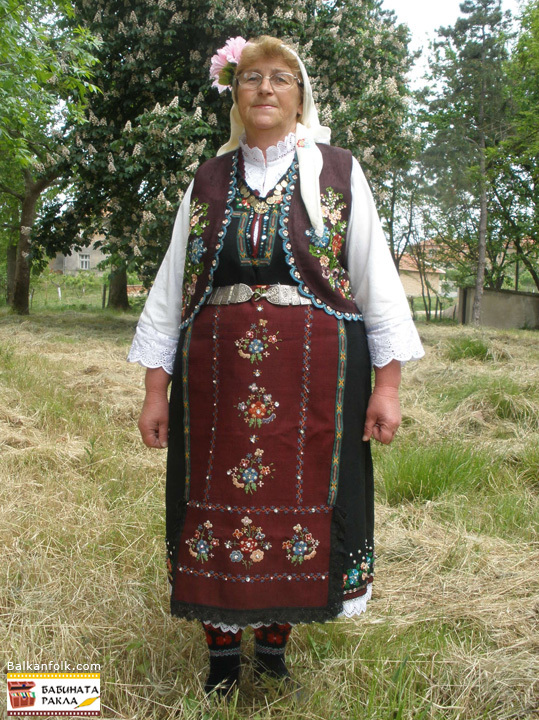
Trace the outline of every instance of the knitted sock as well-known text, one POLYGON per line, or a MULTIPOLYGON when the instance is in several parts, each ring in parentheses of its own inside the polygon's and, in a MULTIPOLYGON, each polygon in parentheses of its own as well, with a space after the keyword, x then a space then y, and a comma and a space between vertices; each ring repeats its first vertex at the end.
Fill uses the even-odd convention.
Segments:
POLYGON ((263 626, 254 630, 255 638, 255 673, 259 674, 266 673, 278 679, 288 678, 290 675, 285 662, 285 654, 287 642, 292 628, 291 624, 282 624, 274 623, 268 626, 263 626))
POLYGON ((209 675, 204 688, 207 694, 214 691, 223 696, 227 694, 238 682, 240 667, 240 649, 242 634, 241 629, 236 633, 224 632, 210 624, 203 623, 210 656, 210 668, 209 675))

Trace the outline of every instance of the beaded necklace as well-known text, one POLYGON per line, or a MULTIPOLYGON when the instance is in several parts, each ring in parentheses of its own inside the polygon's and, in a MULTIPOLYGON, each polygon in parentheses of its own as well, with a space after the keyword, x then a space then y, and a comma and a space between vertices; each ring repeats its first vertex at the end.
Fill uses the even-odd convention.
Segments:
POLYGON ((260 197, 258 191, 254 191, 249 187, 244 179, 245 170, 243 155, 240 151, 238 159, 237 174, 237 198, 243 207, 249 206, 249 216, 245 225, 245 239, 248 256, 255 260, 265 258, 267 250, 272 253, 267 247, 269 235, 276 232, 278 207, 282 202, 290 180, 290 173, 295 165, 294 161, 286 174, 276 185, 272 192, 264 198, 260 197))

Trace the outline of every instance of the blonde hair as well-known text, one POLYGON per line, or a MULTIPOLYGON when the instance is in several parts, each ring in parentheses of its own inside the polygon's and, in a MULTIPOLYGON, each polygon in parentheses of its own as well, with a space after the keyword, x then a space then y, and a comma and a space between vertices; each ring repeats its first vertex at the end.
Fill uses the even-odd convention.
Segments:
POLYGON ((265 59, 269 58, 282 60, 301 81, 301 72, 299 64, 293 50, 277 38, 264 35, 249 40, 247 45, 243 49, 240 60, 236 68, 235 75, 241 74, 248 67, 263 58, 265 59))

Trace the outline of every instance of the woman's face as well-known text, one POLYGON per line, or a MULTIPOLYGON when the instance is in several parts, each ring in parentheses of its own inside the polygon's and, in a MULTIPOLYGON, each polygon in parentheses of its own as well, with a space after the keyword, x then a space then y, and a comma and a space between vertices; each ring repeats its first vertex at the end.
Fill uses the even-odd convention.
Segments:
POLYGON ((236 89, 236 103, 245 128, 248 145, 276 143, 295 130, 297 120, 303 109, 300 89, 296 81, 290 88, 275 91, 267 77, 277 72, 296 73, 282 60, 269 58, 260 60, 244 69, 248 72, 252 71, 260 73, 264 78, 260 86, 255 89, 249 89, 238 85, 236 89))

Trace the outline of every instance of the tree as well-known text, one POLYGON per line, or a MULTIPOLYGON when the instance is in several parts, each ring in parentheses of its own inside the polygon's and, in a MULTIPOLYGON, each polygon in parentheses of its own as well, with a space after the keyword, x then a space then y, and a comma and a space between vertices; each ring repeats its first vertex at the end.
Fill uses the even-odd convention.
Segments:
POLYGON ((500 0, 464 0, 460 6, 462 14, 453 28, 440 28, 432 69, 432 80, 438 84, 432 89, 426 122, 430 142, 426 157, 433 181, 435 201, 439 211, 436 225, 439 235, 450 243, 464 238, 473 257, 475 266, 475 296, 472 316, 474 324, 479 322, 486 267, 490 261, 491 276, 496 267, 496 261, 504 242, 496 223, 489 223, 489 200, 493 196, 489 171, 489 152, 500 144, 507 134, 508 93, 505 81, 504 64, 507 58, 506 44, 508 38, 509 14, 502 14, 500 0))
POLYGON ((102 93, 91 96, 84 126, 77 131, 78 152, 76 159, 79 182, 72 188, 64 188, 71 202, 49 207, 41 238, 50 237, 58 244, 65 237, 75 238, 79 229, 86 243, 99 232, 103 237, 103 249, 110 254, 113 266, 139 270, 146 285, 151 282, 168 243, 175 211, 187 184, 202 159, 212 155, 227 138, 230 96, 213 90, 208 74, 211 55, 231 36, 278 35, 298 45, 313 81, 323 120, 333 127, 333 142, 350 148, 362 161, 384 208, 388 208, 387 177, 392 168, 405 166, 413 138, 406 128, 407 104, 406 73, 413 61, 407 50, 408 32, 404 26, 395 26, 394 16, 381 9, 379 0, 323 2, 319 0, 254 2, 210 0, 140 0, 128 3, 118 0, 76 0, 77 19, 102 41, 94 81, 102 93))
POLYGON ((539 292, 539 84, 539 0, 532 0, 523 10, 521 31, 507 68, 510 85, 512 89, 513 112, 507 139, 491 154, 491 160, 497 180, 494 190, 495 209, 500 219, 505 235, 512 241, 512 258, 516 263, 521 262, 528 271, 539 292))
POLYGON ((91 44, 89 34, 79 28, 62 29, 58 22, 60 13, 72 11, 67 0, 0 0, 0 19, 2 23, 0 38, 0 123, 0 195, 7 196, 16 202, 19 209, 18 238, 14 276, 8 279, 8 286, 13 283, 13 292, 8 295, 16 312, 27 315, 31 260, 31 236, 40 196, 68 168, 69 148, 62 130, 66 120, 76 116, 87 90, 92 87, 88 84, 89 68, 93 61, 89 48, 91 44))

